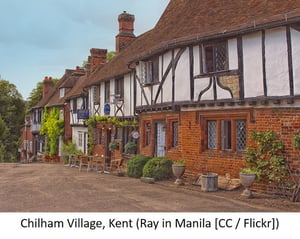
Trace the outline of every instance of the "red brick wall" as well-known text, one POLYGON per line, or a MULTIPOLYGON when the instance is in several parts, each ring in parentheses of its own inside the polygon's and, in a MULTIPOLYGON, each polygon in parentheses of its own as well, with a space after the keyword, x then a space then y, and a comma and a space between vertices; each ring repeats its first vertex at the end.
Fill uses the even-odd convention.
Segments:
POLYGON ((220 175, 230 174, 230 177, 239 178, 240 168, 247 166, 244 160, 245 153, 239 152, 230 152, 218 150, 207 150, 204 146, 203 142, 205 135, 204 131, 205 127, 201 126, 201 119, 199 119, 199 113, 201 116, 210 115, 216 115, 216 117, 226 117, 230 114, 240 114, 245 115, 247 122, 247 135, 250 135, 252 130, 263 131, 272 130, 278 134, 285 145, 286 155, 285 155, 293 170, 300 168, 299 151, 293 148, 293 139, 296 133, 300 131, 300 109, 282 108, 275 109, 236 109, 228 111, 221 110, 209 111, 192 111, 176 113, 152 113, 140 115, 140 133, 141 137, 140 144, 140 153, 149 156, 154 156, 155 132, 154 123, 158 120, 165 120, 167 124, 166 148, 167 146, 166 156, 173 160, 183 158, 187 160, 185 177, 193 179, 200 173, 210 172, 214 172, 220 175), (179 129, 178 147, 174 148, 170 147, 170 121, 178 118, 179 124, 179 129), (144 146, 145 128, 144 122, 151 122, 152 127, 151 134, 151 144, 148 146, 144 146))
MULTIPOLYGON (((209 150, 204 149, 201 142, 203 135, 203 126, 201 129, 196 110, 192 112, 181 112, 181 123, 179 129, 179 146, 182 153, 182 157, 187 159, 186 177, 195 177, 198 173, 213 172, 217 173, 220 175, 224 175, 228 173, 233 177, 238 177, 241 166, 245 168, 244 153, 209 150)), ((272 130, 278 134, 285 146, 286 158, 294 171, 298 168, 300 168, 299 151, 293 148, 293 139, 296 133, 300 131, 300 109, 292 109, 285 108, 281 109, 259 109, 251 110, 247 119, 247 135, 250 135, 252 130, 263 131, 272 130)), ((229 111, 224 113, 226 114, 233 113, 229 111)), ((205 115, 205 112, 201 112, 201 115, 205 115)))

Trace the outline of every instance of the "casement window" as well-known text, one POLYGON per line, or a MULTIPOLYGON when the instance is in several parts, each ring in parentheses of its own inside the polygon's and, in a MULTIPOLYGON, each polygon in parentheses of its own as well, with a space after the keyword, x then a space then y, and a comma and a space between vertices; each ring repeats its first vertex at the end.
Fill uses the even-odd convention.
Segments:
POLYGON ((172 137, 172 147, 177 147, 178 145, 178 123, 179 122, 176 121, 172 122, 172 133, 171 131, 172 137))
POLYGON ((83 146, 83 134, 84 133, 80 132, 78 134, 78 146, 81 147, 83 146))
POLYGON ((115 97, 118 99, 123 99, 124 97, 124 78, 119 78, 115 80, 115 97))
POLYGON ((93 101, 94 105, 99 105, 100 103, 100 87, 96 86, 94 86, 93 89, 93 101))
POLYGON ((147 61, 141 61, 140 64, 141 73, 140 75, 143 85, 149 85, 154 84, 159 82, 159 57, 155 57, 147 61))
POLYGON ((145 125, 144 130, 145 128, 145 130, 144 137, 145 135, 144 142, 144 146, 149 146, 151 143, 151 124, 150 122, 146 122, 145 125))
POLYGON ((105 90, 104 94, 105 92, 104 100, 105 98, 105 103, 110 103, 110 81, 106 81, 104 85, 105 89, 105 90))
POLYGON ((71 107, 72 111, 76 113, 77 109, 77 98, 73 98, 75 99, 72 99, 71 107))
POLYGON ((214 44, 206 44, 202 45, 202 73, 206 74, 216 72, 224 71, 228 70, 228 50, 227 41, 223 42, 221 42, 214 44))
POLYGON ((239 152, 243 152, 246 150, 247 128, 247 121, 244 119, 219 119, 215 120, 206 120, 206 133, 207 149, 212 150, 235 151, 239 152))

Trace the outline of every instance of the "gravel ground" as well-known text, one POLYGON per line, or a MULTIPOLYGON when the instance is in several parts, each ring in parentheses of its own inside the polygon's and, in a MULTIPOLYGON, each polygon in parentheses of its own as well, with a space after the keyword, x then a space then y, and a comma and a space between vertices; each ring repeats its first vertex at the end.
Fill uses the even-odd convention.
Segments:
POLYGON ((34 163, 32 164, 0 164, 0 211, 3 212, 300 212, 300 203, 293 203, 285 199, 272 197, 273 196, 254 193, 254 199, 247 199, 240 196, 242 190, 228 191, 220 191, 211 193, 201 192, 199 187, 187 184, 184 186, 177 186, 171 181, 158 182, 154 184, 146 184, 137 179, 126 177, 120 177, 110 174, 101 174, 94 172, 86 172, 86 170, 79 172, 77 168, 70 168, 60 164, 34 163))

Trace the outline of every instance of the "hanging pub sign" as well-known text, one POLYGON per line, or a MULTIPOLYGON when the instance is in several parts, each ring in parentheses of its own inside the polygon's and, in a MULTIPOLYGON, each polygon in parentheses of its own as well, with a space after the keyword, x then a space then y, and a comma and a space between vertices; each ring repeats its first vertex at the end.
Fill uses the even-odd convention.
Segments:
POLYGON ((110 107, 110 104, 105 104, 104 109, 104 115, 110 115, 110 109, 111 111, 110 107))
POLYGON ((77 119, 89 119, 89 110, 87 109, 78 109, 77 112, 77 119))

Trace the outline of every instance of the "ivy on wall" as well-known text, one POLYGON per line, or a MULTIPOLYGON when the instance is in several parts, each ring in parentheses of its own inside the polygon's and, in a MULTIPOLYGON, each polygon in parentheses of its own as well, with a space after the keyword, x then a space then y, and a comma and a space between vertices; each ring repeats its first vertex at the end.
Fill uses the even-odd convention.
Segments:
POLYGON ((59 109, 56 107, 52 108, 49 113, 47 108, 44 108, 43 115, 42 123, 41 125, 40 134, 46 136, 46 148, 45 153, 50 155, 51 156, 57 155, 58 153, 58 146, 59 136, 63 134, 64 130, 64 121, 63 119, 59 119, 60 113, 59 109))

